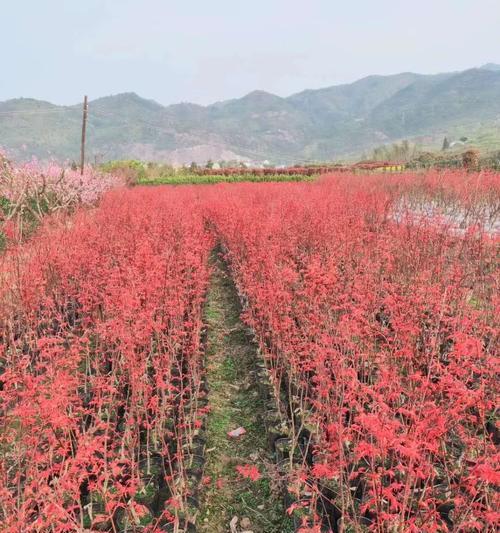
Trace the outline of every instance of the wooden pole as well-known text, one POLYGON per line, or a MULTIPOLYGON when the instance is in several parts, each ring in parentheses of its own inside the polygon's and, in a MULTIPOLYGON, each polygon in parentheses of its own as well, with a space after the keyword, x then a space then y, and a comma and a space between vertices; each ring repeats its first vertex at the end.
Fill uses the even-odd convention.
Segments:
POLYGON ((85 159, 85 149, 86 135, 86 131, 88 112, 88 98, 86 95, 84 96, 83 111, 82 131, 81 142, 81 174, 83 175, 84 171, 85 159))

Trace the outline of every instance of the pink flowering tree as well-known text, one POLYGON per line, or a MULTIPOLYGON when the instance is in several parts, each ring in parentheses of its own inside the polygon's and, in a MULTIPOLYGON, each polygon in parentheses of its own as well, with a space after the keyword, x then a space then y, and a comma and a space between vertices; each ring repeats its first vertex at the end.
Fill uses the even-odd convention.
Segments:
POLYGON ((103 174, 91 167, 87 167, 83 174, 76 170, 53 163, 44 166, 36 161, 16 166, 0 153, 0 220, 3 224, 3 233, 7 238, 20 237, 30 232, 41 220, 46 215, 57 211, 71 209, 79 205, 95 205, 106 191, 123 184, 121 179, 109 174, 103 174))

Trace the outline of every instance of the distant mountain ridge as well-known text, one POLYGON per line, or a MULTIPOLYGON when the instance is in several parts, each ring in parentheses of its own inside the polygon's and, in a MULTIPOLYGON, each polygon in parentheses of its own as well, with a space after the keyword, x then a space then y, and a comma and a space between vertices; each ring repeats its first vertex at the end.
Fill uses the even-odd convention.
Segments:
MULTIPOLYGON (((437 143, 446 135, 488 132, 500 141, 500 65, 490 64, 464 71, 431 75, 404 73, 386 76, 369 76, 352 83, 314 90, 306 90, 285 98, 262 91, 254 91, 241 98, 223 101, 206 106, 187 103, 164 106, 130 92, 92 100, 89 105, 88 148, 89 159, 104 160, 123 158, 134 158, 175 163, 204 162, 208 160, 233 159, 267 160, 286 164, 303 161, 336 159, 369 150, 376 146, 405 138, 416 139, 425 144, 437 143)), ((60 106, 32 99, 15 99, 0 103, 0 146, 18 160, 29 159, 33 156, 43 159, 77 159, 80 139, 81 121, 81 106, 60 106)))

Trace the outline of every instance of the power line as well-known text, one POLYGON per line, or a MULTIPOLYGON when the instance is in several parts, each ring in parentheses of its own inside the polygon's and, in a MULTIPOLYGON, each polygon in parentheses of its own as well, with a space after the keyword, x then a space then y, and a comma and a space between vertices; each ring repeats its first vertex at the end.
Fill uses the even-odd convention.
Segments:
MULTIPOLYGON (((317 159, 305 158, 297 158, 287 154, 273 150, 272 154, 263 152, 240 145, 231 142, 229 147, 226 145, 220 145, 221 148, 240 150, 249 156, 265 159, 272 157, 281 159, 286 162, 317 162, 317 159)), ((27 115, 32 116, 63 112, 70 112, 75 114, 76 119, 78 115, 78 110, 74 108, 64 107, 41 110, 29 110, 25 111, 21 110, 4 111, 0 111, 0 115, 5 116, 13 116, 17 115, 23 116, 27 115)), ((134 117, 135 121, 151 127, 159 131, 173 133, 172 129, 167 128, 164 124, 153 123, 139 117, 134 117)), ((106 112, 101 110, 95 110, 91 108, 88 115, 88 121, 92 124, 92 118, 107 117, 117 117, 115 113, 106 112)), ((94 123, 93 127, 97 127, 94 123)))
MULTIPOLYGON (((291 154, 273 150, 266 152, 247 147, 230 140, 227 144, 216 142, 209 143, 222 149, 239 151, 242 155, 262 159, 279 159, 286 163, 291 163, 298 164, 317 163, 319 159, 304 157, 295 157, 291 154)), ((75 115, 74 119, 78 119, 78 110, 73 107, 57 107, 57 108, 34 110, 20 110, 0 111, 0 116, 28 116, 45 115, 55 113, 71 113, 75 115)), ((149 121, 140 117, 134 117, 133 120, 140 123, 155 129, 157 131, 171 134, 176 132, 173 127, 169 127, 164 123, 161 124, 149 121)), ((96 118, 117 118, 117 113, 93 109, 91 106, 88 116, 89 123, 95 128, 100 128, 92 120, 96 118)), ((493 140, 490 145, 494 148, 495 144, 493 140)), ((184 147, 188 149, 192 147, 184 147)), ((122 122, 125 126, 125 121, 122 122)), ((48 138, 47 134, 44 135, 48 138)))
MULTIPOLYGON (((263 159, 274 158, 278 158, 288 162, 298 163, 302 162, 307 163, 314 163, 318 162, 318 159, 308 158, 299 158, 280 152, 272 151, 272 155, 268 152, 260 152, 254 149, 248 148, 242 145, 238 145, 231 141, 230 146, 224 145, 220 145, 221 147, 228 149, 237 149, 253 157, 257 157, 263 159)), ((164 131, 172 134, 172 129, 167 129, 164 124, 158 124, 147 121, 141 118, 136 117, 134 120, 154 128, 159 131, 164 131)), ((116 116, 115 114, 102 111, 93 112, 94 117, 99 115, 107 117, 116 116)))
POLYGON ((20 110, 4 111, 0 111, 0 115, 10 115, 8 116, 17 115, 38 115, 59 112, 70 112, 77 113, 77 109, 67 108, 57 108, 59 109, 36 110, 20 110))

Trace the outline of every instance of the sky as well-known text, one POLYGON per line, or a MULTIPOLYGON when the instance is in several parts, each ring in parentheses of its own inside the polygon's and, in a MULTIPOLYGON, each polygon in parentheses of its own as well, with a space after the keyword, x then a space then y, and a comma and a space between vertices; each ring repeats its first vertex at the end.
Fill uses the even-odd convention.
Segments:
POLYGON ((285 96, 304 90, 351 82, 370 74, 388 74, 408 71, 427 73, 461 70, 491 62, 500 63, 500 0, 268 0, 0 0, 0 101, 18 97, 32 97, 60 104, 75 104, 87 93, 91 99, 123 92, 133 92, 164 104, 186 101, 202 104, 239 97, 257 88, 285 96))

